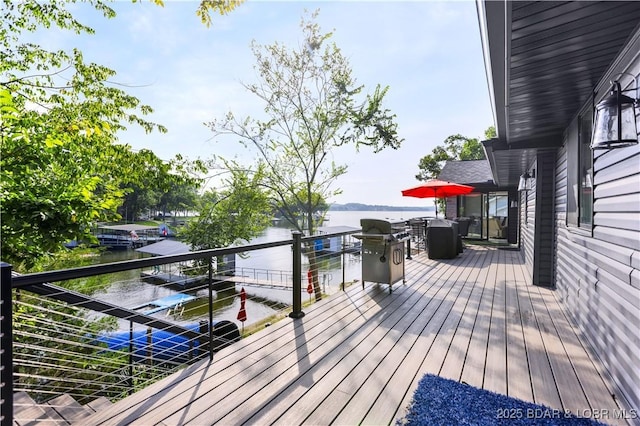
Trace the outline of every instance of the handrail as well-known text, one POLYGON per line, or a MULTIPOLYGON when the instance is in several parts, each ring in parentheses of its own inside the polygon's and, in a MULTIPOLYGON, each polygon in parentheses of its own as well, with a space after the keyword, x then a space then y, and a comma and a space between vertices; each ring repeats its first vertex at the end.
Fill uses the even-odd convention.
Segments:
POLYGON ((53 271, 26 274, 13 278, 12 283, 12 288, 19 288, 35 284, 39 284, 93 276, 136 269, 140 269, 164 264, 181 262, 209 257, 214 257, 242 252, 288 245, 292 244, 293 240, 281 240, 283 241, 245 245, 243 246, 204 250, 175 255, 158 256, 153 258, 129 260, 53 271))

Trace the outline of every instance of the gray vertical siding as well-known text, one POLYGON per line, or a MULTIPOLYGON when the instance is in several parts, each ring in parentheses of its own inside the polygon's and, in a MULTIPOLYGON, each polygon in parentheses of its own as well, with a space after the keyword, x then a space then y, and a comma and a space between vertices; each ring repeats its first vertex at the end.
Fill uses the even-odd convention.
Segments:
POLYGON ((518 227, 519 221, 518 212, 519 212, 517 204, 518 196, 517 190, 514 188, 510 188, 508 191, 509 206, 508 213, 508 243, 514 244, 518 242, 518 227), (516 202, 514 207, 512 207, 512 202, 516 202))
POLYGON ((521 220, 521 248, 525 261, 526 267, 532 278, 532 282, 536 285, 554 287, 555 241, 554 207, 556 156, 555 150, 539 151, 535 164, 529 170, 530 174, 535 173, 535 178, 531 190, 521 193, 522 201, 520 220, 521 220))
POLYGON ((626 400, 626 405, 636 409, 640 408, 640 146, 594 153, 594 206, 593 227, 581 228, 568 224, 567 195, 572 189, 568 188, 568 165, 572 164, 569 157, 574 150, 568 148, 577 132, 566 132, 569 136, 564 148, 558 153, 555 172, 555 199, 556 253, 555 282, 563 306, 582 331, 614 382, 618 385, 626 400))
MULTIPOLYGON (((529 276, 533 276, 534 252, 535 221, 536 203, 536 182, 534 181, 531 190, 520 193, 521 200, 520 223, 520 246, 521 250, 529 276)), ((532 166, 529 172, 536 169, 537 163, 532 166)))
POLYGON ((556 150, 539 151, 537 155, 536 187, 535 194, 537 209, 535 217, 534 246, 533 275, 533 284, 548 287, 554 287, 554 260, 555 236, 554 207, 556 156, 556 150))

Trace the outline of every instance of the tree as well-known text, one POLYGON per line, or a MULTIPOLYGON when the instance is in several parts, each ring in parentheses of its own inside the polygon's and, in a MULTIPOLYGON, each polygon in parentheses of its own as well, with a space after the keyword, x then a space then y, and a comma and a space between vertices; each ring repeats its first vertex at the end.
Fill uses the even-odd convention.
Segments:
MULTIPOLYGON (((221 15, 225 15, 232 11, 246 0, 202 0, 199 5, 196 11, 196 14, 207 27, 212 25, 211 11, 221 15)), ((157 2, 160 0, 154 0, 157 2)))
MULTIPOLYGON (((84 62, 82 52, 48 51, 35 44, 24 41, 28 34, 40 28, 52 28, 90 34, 94 31, 76 20, 66 7, 68 2, 47 2, 2 0, 0 12, 3 18, 0 22, 0 183, 2 226, 0 241, 3 259, 13 263, 15 267, 33 265, 38 257, 60 250, 65 241, 90 237, 91 225, 97 221, 115 220, 119 217, 116 210, 131 186, 140 185, 152 174, 160 178, 166 189, 176 181, 192 180, 186 171, 191 166, 180 157, 165 165, 148 149, 135 154, 129 146, 117 144, 117 133, 130 124, 142 126, 146 131, 167 131, 164 127, 145 120, 142 116, 151 112, 151 108, 110 83, 116 72, 106 67, 84 62)), ((90 0, 90 4, 108 19, 116 14, 100 0, 90 0)))
MULTIPOLYGON (((0 251, 3 260, 12 262, 16 269, 36 267, 45 255, 60 250, 63 242, 87 236, 94 221, 118 219, 116 210, 126 192, 150 182, 149 176, 159 177, 165 192, 177 182, 194 182, 189 169, 201 167, 178 157, 169 163, 162 162, 149 151, 133 152, 130 146, 116 144, 118 132, 130 124, 142 126, 146 131, 167 129, 143 119, 152 109, 110 83, 116 72, 106 67, 85 62, 80 51, 49 51, 36 44, 24 40, 37 29, 68 30, 80 34, 91 34, 94 30, 75 19, 70 10, 76 1, 0 0, 0 141, 0 214, 1 218, 0 251)), ((41 389, 44 381, 58 389, 58 383, 81 382, 89 394, 105 390, 95 378, 102 376, 117 384, 121 382, 119 364, 110 362, 109 355, 102 352, 96 355, 86 340, 115 326, 114 318, 102 319, 89 318, 86 310, 64 305, 23 294, 14 306, 14 352, 32 354, 35 360, 46 358, 51 364, 38 365, 35 371, 25 368, 18 380, 34 382, 41 389), (89 364, 81 377, 71 377, 65 368, 70 364, 89 364), (39 319, 59 324, 55 331, 40 326, 39 319), (63 322, 69 325, 70 335, 63 329, 63 322), (69 345, 79 349, 78 354, 69 349, 69 345)), ((204 23, 210 23, 209 11, 228 12, 241 2, 232 0, 213 1, 203 0, 197 12, 204 23)), ((86 0, 106 18, 114 18, 115 12, 102 0, 86 0)), ((162 0, 151 0, 158 5, 162 0)))
POLYGON ((225 247, 236 243, 247 242, 264 231, 270 223, 272 217, 268 195, 262 187, 261 181, 264 177, 263 167, 251 172, 234 166, 229 172, 230 176, 223 180, 219 190, 211 189, 202 196, 199 215, 188 223, 180 234, 191 246, 193 250, 201 250, 225 247))
POLYGON ((152 151, 144 149, 137 152, 131 152, 130 158, 126 160, 139 169, 137 173, 121 177, 121 188, 124 194, 122 205, 118 208, 118 212, 126 221, 133 221, 143 213, 153 209, 163 208, 173 210, 182 210, 194 207, 199 187, 203 181, 198 176, 207 171, 205 162, 198 160, 192 161, 186 160, 179 155, 169 161, 165 161, 157 157, 152 151))
MULTIPOLYGON (((245 88, 263 102, 267 119, 236 119, 231 112, 224 119, 215 120, 208 124, 215 135, 229 134, 239 137, 241 142, 256 149, 258 160, 265 168, 264 184, 269 190, 273 206, 291 220, 303 211, 305 228, 295 219, 292 223, 299 231, 315 232, 318 220, 314 215, 318 208, 318 201, 327 199, 340 191, 332 188, 338 177, 347 172, 347 166, 334 162, 330 154, 334 148, 348 144, 357 147, 368 146, 376 152, 388 147, 396 149, 401 145, 394 117, 382 104, 388 89, 379 86, 363 100, 358 100, 364 86, 357 86, 347 59, 334 43, 330 43, 331 33, 322 34, 315 20, 317 11, 308 20, 302 19, 301 26, 304 39, 298 48, 290 49, 279 43, 263 46, 253 42, 252 47, 259 81, 254 84, 244 84, 245 88)), ((317 273, 314 279, 316 299, 322 298, 317 273)), ((312 270, 316 267, 314 254, 310 248, 307 252, 312 270)))
MULTIPOLYGON (((421 158, 418 164, 419 172, 416 176, 416 179, 423 181, 437 178, 441 172, 444 162, 458 160, 480 160, 486 158, 482 144, 477 138, 469 138, 460 134, 456 134, 448 137, 444 140, 443 145, 436 146, 431 153, 421 158)), ((496 136, 495 129, 492 125, 485 132, 485 139, 490 139, 496 136)))
MULTIPOLYGON (((292 197, 282 204, 287 206, 287 209, 283 211, 278 210, 274 213, 276 217, 285 219, 289 224, 295 224, 300 228, 306 228, 306 212, 309 206, 305 204, 300 204, 300 200, 307 200, 306 194, 300 192, 296 197, 292 197)), ((312 194, 310 208, 312 209, 314 218, 316 218, 316 223, 318 223, 326 213, 329 208, 329 206, 325 199, 319 194, 312 194)))

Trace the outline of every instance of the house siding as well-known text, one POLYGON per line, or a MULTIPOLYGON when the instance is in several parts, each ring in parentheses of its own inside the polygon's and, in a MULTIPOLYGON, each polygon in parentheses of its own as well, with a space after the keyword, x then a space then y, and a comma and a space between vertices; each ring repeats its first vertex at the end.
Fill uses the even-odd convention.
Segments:
POLYGON ((537 169, 535 194, 537 209, 535 217, 533 273, 533 284, 541 286, 554 287, 553 275, 555 258, 554 253, 555 239, 554 207, 556 156, 556 151, 552 151, 540 151, 537 155, 537 169))
MULTIPOLYGON (((640 406, 640 170, 640 146, 594 153, 593 226, 585 229, 571 224, 567 213, 568 173, 568 166, 573 149, 569 149, 578 133, 567 128, 567 139, 564 146, 558 153, 555 172, 555 199, 556 251, 555 284, 562 304, 571 318, 581 330, 625 399, 623 406, 637 410, 640 406)), ((636 57, 633 69, 628 71, 636 75, 640 72, 640 65, 636 57)), ((577 120, 570 125, 577 127, 577 120)))
POLYGON ((508 211, 508 234, 507 238, 509 243, 514 244, 518 242, 518 227, 519 221, 517 199, 518 201, 518 191, 514 188, 510 188, 508 191, 509 208, 508 211), (513 201, 515 204, 511 205, 513 201))
POLYGON ((527 270, 531 277, 533 284, 550 287, 554 286, 555 249, 556 237, 555 239, 556 227, 554 221, 554 208, 557 203, 555 196, 556 168, 556 150, 539 151, 535 162, 527 172, 536 176, 530 191, 521 192, 520 233, 520 246, 527 270))
MULTIPOLYGON (((525 263, 525 267, 529 276, 533 276, 534 252, 535 221, 536 205, 536 181, 534 178, 531 190, 520 192, 521 200, 520 223, 520 246, 522 255, 525 263)), ((528 172, 531 173, 537 166, 536 162, 528 172)))

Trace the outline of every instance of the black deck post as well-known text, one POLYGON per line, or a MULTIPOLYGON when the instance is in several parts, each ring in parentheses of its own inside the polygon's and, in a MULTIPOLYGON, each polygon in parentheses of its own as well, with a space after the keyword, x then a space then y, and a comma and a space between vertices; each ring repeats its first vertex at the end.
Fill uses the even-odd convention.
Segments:
POLYGON ((293 311, 288 315, 292 318, 296 319, 301 318, 305 315, 302 311, 301 280, 301 264, 302 246, 301 242, 302 234, 297 231, 292 232, 293 240, 293 307, 293 311))
POLYGON ((134 331, 133 322, 129 320, 129 368, 128 387, 129 389, 127 394, 132 395, 134 391, 134 386, 133 382, 134 374, 134 349, 135 351, 134 344, 134 331))
POLYGON ((346 243, 346 236, 342 235, 342 254, 341 252, 342 259, 342 282, 341 287, 342 285, 342 291, 346 290, 345 289, 345 273, 346 267, 345 263, 346 243))
POLYGON ((13 424, 13 349, 12 343, 13 339, 12 326, 12 266, 4 262, 0 262, 0 369, 0 399, 1 401, 0 418, 2 425, 9 425, 13 424))
POLYGON ((213 259, 210 255, 208 258, 208 301, 209 321, 208 328, 209 340, 208 345, 209 357, 210 363, 213 359, 213 320, 213 265, 212 263, 213 259))

